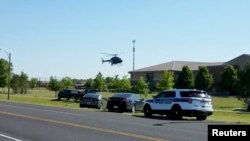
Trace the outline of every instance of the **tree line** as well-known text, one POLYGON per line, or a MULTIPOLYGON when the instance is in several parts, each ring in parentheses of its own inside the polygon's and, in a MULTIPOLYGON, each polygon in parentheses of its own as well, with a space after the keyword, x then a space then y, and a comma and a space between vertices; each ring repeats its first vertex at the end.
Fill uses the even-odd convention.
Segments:
MULTIPOLYGON (((175 80, 173 71, 164 71, 160 81, 154 85, 156 91, 160 91, 166 89, 180 88, 185 89, 192 89, 194 88, 208 91, 215 87, 213 75, 209 71, 207 67, 200 67, 196 76, 195 77, 193 73, 188 66, 183 66, 182 71, 178 75, 177 79, 175 80)), ((94 89, 100 91, 123 92, 133 92, 146 95, 150 92, 149 86, 149 82, 142 77, 136 82, 132 82, 128 76, 124 76, 121 78, 117 75, 113 77, 104 77, 100 71, 95 78, 90 78, 85 81, 84 88, 94 89)), ((247 98, 250 97, 250 64, 248 63, 242 67, 238 69, 235 68, 231 65, 227 65, 224 69, 221 75, 221 80, 219 84, 219 88, 223 91, 228 91, 228 92, 237 94, 238 97, 242 99, 246 102, 247 98)), ((10 84, 13 93, 19 93, 23 94, 27 93, 28 89, 36 88, 38 84, 38 79, 34 78, 29 79, 27 74, 23 72, 20 74, 12 74, 10 84)), ((69 88, 74 88, 74 80, 69 77, 65 77, 59 81, 56 77, 50 77, 49 85, 49 89, 56 92, 62 89, 69 88)), ((8 84, 8 79, 9 65, 7 61, 3 59, 0 59, 0 87, 5 88, 8 84)), ((12 70, 12 64, 11 67, 12 70)))

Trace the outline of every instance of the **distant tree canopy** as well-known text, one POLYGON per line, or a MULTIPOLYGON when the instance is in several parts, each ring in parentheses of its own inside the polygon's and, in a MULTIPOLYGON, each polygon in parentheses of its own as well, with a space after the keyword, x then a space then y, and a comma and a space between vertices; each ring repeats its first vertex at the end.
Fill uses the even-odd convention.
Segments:
POLYGON ((99 72, 96 76, 94 80, 94 82, 93 86, 95 89, 99 91, 103 91, 105 88, 105 80, 101 72, 99 72))
POLYGON ((149 89, 147 84, 143 78, 144 77, 140 77, 140 78, 136 83, 134 86, 134 91, 137 93, 142 94, 146 97, 149 92, 149 89))
POLYGON ((197 89, 208 90, 212 87, 213 82, 213 78, 212 74, 210 74, 207 68, 208 67, 200 67, 199 70, 198 75, 196 77, 195 82, 195 86, 197 89))
POLYGON ((221 86, 222 90, 227 91, 231 92, 229 93, 231 94, 235 92, 236 87, 236 83, 238 80, 237 70, 231 65, 227 65, 224 69, 221 76, 221 86))
POLYGON ((74 87, 74 85, 72 79, 69 77, 65 77, 60 81, 60 85, 61 89, 70 89, 74 87))
POLYGON ((178 85, 175 87, 184 89, 186 88, 189 89, 191 88, 194 88, 194 78, 193 73, 188 66, 183 66, 182 70, 179 75, 177 79, 176 85, 178 85))
POLYGON ((31 90, 32 89, 36 88, 38 83, 38 79, 36 78, 32 78, 29 83, 30 85, 31 90))
POLYGON ((86 88, 93 89, 94 87, 94 80, 90 78, 91 79, 87 79, 84 85, 86 88))
POLYGON ((55 91, 56 94, 61 88, 60 83, 57 79, 56 77, 51 77, 53 76, 50 77, 49 86, 50 90, 55 91))
POLYGON ((238 96, 241 100, 242 98, 245 103, 246 103, 248 98, 250 98, 250 64, 249 62, 241 69, 240 70, 238 74, 239 74, 239 78, 237 82, 237 88, 238 96))
POLYGON ((0 87, 5 87, 8 83, 8 77, 9 65, 7 61, 3 59, 0 59, 0 87))
POLYGON ((10 85, 13 90, 13 94, 14 93, 26 94, 28 90, 29 87, 28 76, 26 73, 22 72, 21 73, 20 75, 16 74, 14 74, 12 78, 10 83, 11 83, 10 85))
POLYGON ((170 71, 164 71, 162 77, 162 78, 159 83, 156 84, 157 90, 162 91, 160 90, 168 89, 172 89, 174 85, 174 73, 170 71))

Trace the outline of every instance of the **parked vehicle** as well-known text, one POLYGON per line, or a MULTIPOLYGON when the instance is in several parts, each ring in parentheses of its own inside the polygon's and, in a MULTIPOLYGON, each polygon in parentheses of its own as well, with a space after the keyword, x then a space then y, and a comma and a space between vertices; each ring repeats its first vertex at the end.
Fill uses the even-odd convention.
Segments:
POLYGON ((102 108, 106 108, 107 102, 107 100, 103 98, 102 94, 98 93, 86 93, 85 95, 80 98, 80 107, 92 107, 102 109, 102 108))
POLYGON ((165 90, 161 92, 156 96, 152 99, 146 100, 142 103, 136 103, 136 110, 144 111, 143 112, 146 117, 151 117, 153 113, 154 114, 158 114, 170 116, 177 118, 181 118, 183 116, 188 116, 192 117, 193 116, 197 118, 197 120, 204 120, 208 117, 206 116, 212 115, 213 111, 212 105, 212 101, 209 95, 204 91, 197 90, 191 89, 177 89, 173 90, 165 90))
POLYGON ((128 111, 134 111, 135 106, 134 108, 135 103, 140 101, 140 98, 138 94, 130 93, 117 93, 115 94, 111 97, 108 99, 107 106, 108 111, 112 112, 116 110, 117 111, 121 112, 128 111))
POLYGON ((76 100, 80 98, 83 94, 83 92, 77 90, 69 89, 63 89, 65 90, 61 90, 58 94, 58 100, 61 100, 61 98, 66 98, 68 100, 72 98, 76 100))

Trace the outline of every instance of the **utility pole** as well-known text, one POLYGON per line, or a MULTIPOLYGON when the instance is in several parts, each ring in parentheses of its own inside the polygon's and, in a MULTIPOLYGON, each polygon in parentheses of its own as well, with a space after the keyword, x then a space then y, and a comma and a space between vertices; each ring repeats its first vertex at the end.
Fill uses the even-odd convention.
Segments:
POLYGON ((132 40, 133 44, 133 72, 135 68, 135 44, 136 40, 132 40))
POLYGON ((10 86, 11 72, 11 53, 9 53, 8 57, 9 55, 9 72, 8 85, 8 98, 7 98, 9 101, 10 91, 10 86))

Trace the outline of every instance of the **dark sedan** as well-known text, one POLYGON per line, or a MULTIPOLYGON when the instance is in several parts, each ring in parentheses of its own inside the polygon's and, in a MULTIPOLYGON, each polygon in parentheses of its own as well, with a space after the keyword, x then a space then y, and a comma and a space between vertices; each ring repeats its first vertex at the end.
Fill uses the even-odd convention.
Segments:
POLYGON ((106 108, 106 104, 107 102, 102 96, 100 93, 86 93, 85 95, 80 98, 80 107, 92 107, 102 109, 102 108, 106 108))
POLYGON ((113 112, 111 111, 115 111, 115 110, 120 112, 129 111, 133 111, 133 110, 135 103, 140 101, 140 99, 139 95, 132 93, 116 93, 116 94, 109 98, 108 100, 107 107, 108 111, 113 112))

